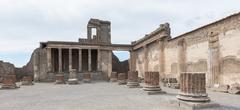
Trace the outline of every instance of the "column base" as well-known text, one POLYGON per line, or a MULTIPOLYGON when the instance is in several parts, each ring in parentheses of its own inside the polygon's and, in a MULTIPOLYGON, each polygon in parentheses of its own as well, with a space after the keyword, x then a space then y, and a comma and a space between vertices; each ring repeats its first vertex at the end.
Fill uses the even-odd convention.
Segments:
POLYGON ((204 103, 198 102, 188 102, 179 100, 177 101, 176 101, 178 106, 184 108, 188 110, 194 110, 205 109, 218 108, 221 106, 219 104, 212 102, 204 102, 206 103, 202 102, 204 103))
POLYGON ((127 86, 130 88, 139 88, 140 86, 141 85, 137 82, 127 82, 127 86))
POLYGON ((190 102, 210 102, 210 98, 209 97, 205 95, 206 96, 194 96, 180 95, 175 96, 180 100, 190 102))
POLYGON ((144 85, 143 88, 143 90, 147 92, 148 95, 153 95, 166 94, 166 92, 161 90, 160 86, 156 86, 144 85))

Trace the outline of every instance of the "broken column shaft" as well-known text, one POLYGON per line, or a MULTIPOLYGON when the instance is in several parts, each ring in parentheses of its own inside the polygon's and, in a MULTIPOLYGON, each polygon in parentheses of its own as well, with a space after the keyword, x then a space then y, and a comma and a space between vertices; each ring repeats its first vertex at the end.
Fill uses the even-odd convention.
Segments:
POLYGON ((8 74, 4 76, 3 83, 1 88, 4 89, 13 89, 18 88, 16 84, 16 75, 14 74, 8 74))
POLYGON ((127 77, 126 73, 119 73, 118 76, 118 83, 119 85, 123 85, 127 83, 126 81, 127 77))
POLYGON ((139 86, 138 77, 138 71, 128 71, 128 77, 127 86, 130 88, 138 87, 139 86))
POLYGON ((112 72, 110 78, 110 82, 117 82, 118 75, 117 72, 112 72))
POLYGON ((145 90, 149 95, 153 94, 166 93, 162 91, 161 90, 159 83, 159 72, 145 72, 144 82, 145 84, 143 90, 145 90))

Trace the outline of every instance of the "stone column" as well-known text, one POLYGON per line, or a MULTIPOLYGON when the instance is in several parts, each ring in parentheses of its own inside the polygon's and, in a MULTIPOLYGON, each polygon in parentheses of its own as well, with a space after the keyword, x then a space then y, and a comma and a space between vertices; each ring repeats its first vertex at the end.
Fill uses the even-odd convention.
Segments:
POLYGON ((148 70, 148 49, 146 44, 143 48, 144 48, 144 71, 147 72, 148 70))
POLYGON ((87 27, 87 35, 88 39, 91 39, 92 33, 92 28, 91 27, 87 27))
POLYGON ((111 75, 112 71, 112 51, 109 51, 109 56, 108 69, 108 77, 111 75))
POLYGON ((39 67, 38 69, 39 65, 38 67, 39 61, 38 53, 34 52, 33 57, 34 58, 33 61, 33 65, 34 75, 34 79, 35 81, 39 81, 39 67))
POLYGON ((165 60, 164 47, 164 42, 165 41, 161 40, 159 42, 159 69, 160 77, 163 77, 165 74, 165 60))
POLYGON ((59 65, 58 72, 61 73, 62 71, 62 49, 60 48, 58 48, 58 57, 59 65))
POLYGON ((159 78, 160 80, 159 76, 159 72, 145 72, 144 82, 145 84, 143 90, 145 90, 149 95, 153 94, 166 93, 162 91, 161 90, 159 83, 159 78))
POLYGON ((81 73, 82 69, 82 49, 79 49, 79 70, 81 73))
POLYGON ((47 48, 47 64, 48 72, 52 72, 52 59, 51 56, 52 58, 51 52, 51 48, 47 48))
POLYGON ((178 73, 177 78, 179 82, 180 73, 185 72, 186 72, 186 48, 185 39, 182 39, 178 41, 178 48, 177 46, 178 50, 178 73))
POLYGON ((98 49, 97 56, 97 70, 100 71, 101 71, 101 51, 102 50, 98 49))
POLYGON ((220 55, 219 48, 219 43, 218 34, 216 33, 211 33, 209 39, 209 60, 208 58, 209 63, 207 64, 209 64, 208 69, 209 72, 208 77, 208 86, 212 87, 215 84, 220 84, 220 62, 219 53, 220 55))
POLYGON ((128 78, 127 85, 130 89, 131 88, 139 87, 138 76, 138 71, 128 71, 128 78))
POLYGON ((136 53, 132 50, 130 51, 128 52, 130 52, 130 56, 129 69, 131 71, 135 71, 136 69, 136 53))
POLYGON ((92 64, 90 63, 92 63, 91 59, 92 61, 91 56, 91 49, 88 49, 88 70, 89 72, 92 71, 92 64))
POLYGON ((194 102, 205 102, 210 101, 210 100, 206 92, 205 75, 205 73, 197 73, 195 72, 191 73, 187 73, 185 72, 180 74, 180 91, 178 96, 176 97, 180 100, 194 102))
POLYGON ((71 71, 72 67, 72 49, 69 49, 69 71, 71 71))

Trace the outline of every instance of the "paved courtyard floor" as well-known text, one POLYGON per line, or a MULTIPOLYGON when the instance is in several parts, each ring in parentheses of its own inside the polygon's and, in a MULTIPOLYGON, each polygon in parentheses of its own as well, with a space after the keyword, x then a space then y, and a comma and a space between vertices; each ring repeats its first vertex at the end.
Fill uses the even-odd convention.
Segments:
MULTIPOLYGON (((169 102, 176 100, 177 89, 162 88, 168 94, 160 95, 148 95, 143 91, 139 88, 128 88, 123 85, 117 85, 117 83, 100 82, 90 83, 91 84, 83 83, 76 85, 55 85, 52 83, 36 83, 32 86, 21 86, 21 88, 13 90, 0 90, 0 110, 183 110, 183 108, 180 108, 174 105, 169 102)), ((221 93, 209 92, 210 96, 213 101, 222 105, 227 108, 224 109, 234 110, 240 109, 240 96, 221 93)))

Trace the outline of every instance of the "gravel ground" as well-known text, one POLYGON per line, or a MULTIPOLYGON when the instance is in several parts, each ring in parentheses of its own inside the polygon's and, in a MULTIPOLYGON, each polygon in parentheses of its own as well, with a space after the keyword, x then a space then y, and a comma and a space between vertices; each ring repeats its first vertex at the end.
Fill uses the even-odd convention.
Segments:
MULTIPOLYGON (((165 88, 162 89, 167 92, 167 94, 161 95, 147 95, 144 91, 139 88, 133 88, 129 89, 124 85, 117 85, 116 83, 100 82, 94 82, 89 84, 85 83, 81 83, 78 85, 55 85, 52 83, 37 83, 32 86, 21 86, 21 88, 13 90, 0 90, 0 110, 184 110, 168 102, 176 100, 177 90, 165 88)), ((213 101, 222 104, 227 107, 228 106, 240 107, 239 103, 240 97, 236 95, 223 94, 219 93, 214 93, 210 92, 209 94, 213 101)))

